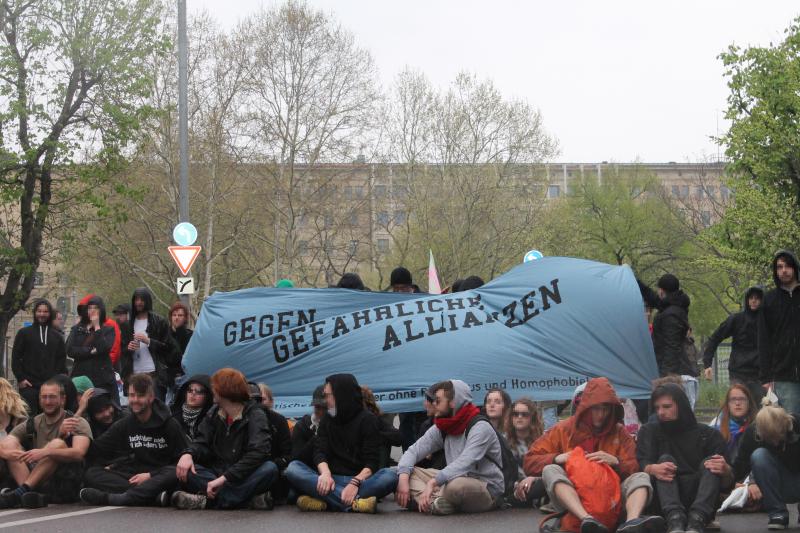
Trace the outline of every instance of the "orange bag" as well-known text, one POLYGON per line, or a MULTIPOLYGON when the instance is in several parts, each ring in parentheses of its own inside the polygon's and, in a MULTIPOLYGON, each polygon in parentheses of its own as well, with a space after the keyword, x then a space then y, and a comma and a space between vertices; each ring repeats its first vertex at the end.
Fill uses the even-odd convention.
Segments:
MULTIPOLYGON (((608 464, 594 462, 586 459, 584 450, 580 447, 576 447, 570 455, 565 466, 568 477, 573 484, 584 508, 589 514, 604 525, 611 531, 615 530, 622 510, 621 505, 620 477, 608 464)), ((580 532, 580 520, 570 513, 566 513, 561 520, 560 529, 564 531, 580 532)))

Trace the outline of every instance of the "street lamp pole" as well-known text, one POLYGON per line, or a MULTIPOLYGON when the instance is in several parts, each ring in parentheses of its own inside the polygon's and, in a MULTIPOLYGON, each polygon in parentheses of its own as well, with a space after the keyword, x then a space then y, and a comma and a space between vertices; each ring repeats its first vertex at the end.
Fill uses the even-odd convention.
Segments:
MULTIPOLYGON (((189 172, 188 151, 188 48, 187 25, 187 13, 186 0, 178 0, 178 96, 179 130, 179 222, 189 222, 189 195, 188 176, 189 172)), ((190 295, 183 295, 179 298, 183 304, 190 308, 190 295)))

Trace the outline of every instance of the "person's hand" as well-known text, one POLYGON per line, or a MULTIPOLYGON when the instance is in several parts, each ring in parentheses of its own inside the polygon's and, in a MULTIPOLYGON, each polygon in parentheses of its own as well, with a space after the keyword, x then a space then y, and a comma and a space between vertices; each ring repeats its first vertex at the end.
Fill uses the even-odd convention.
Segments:
POLYGON ((21 461, 26 463, 30 465, 31 464, 36 463, 47 457, 49 454, 49 450, 46 448, 41 448, 39 449, 33 449, 23 453, 20 458, 21 461))
POLYGON ((146 345, 150 345, 150 340, 147 334, 145 333, 135 333, 134 335, 134 339, 146 345))
POLYGON ((533 484, 537 478, 533 477, 527 477, 520 481, 515 484, 514 495, 516 499, 522 502, 527 501, 527 496, 533 484))
POLYGON ((90 398, 93 396, 95 389, 93 388, 89 388, 81 395, 78 406, 78 412, 86 412, 90 398))
POLYGON ((81 419, 77 417, 68 417, 70 418, 65 418, 62 422, 59 432, 60 435, 65 436, 71 433, 73 433, 78 429, 81 419))
POLYGON ((723 456, 718 455, 714 455, 704 462, 705 468, 715 475, 722 475, 728 470, 728 466, 723 456))
POLYGON ((709 367, 704 369, 704 378, 707 380, 711 380, 713 375, 713 368, 711 367, 709 367))
POLYGON ((319 476, 317 486, 317 491, 320 496, 325 496, 329 494, 335 487, 335 483, 330 473, 324 473, 319 476))
POLYGON ((209 499, 214 499, 220 490, 227 480, 224 475, 223 475, 207 483, 207 495, 209 499))
POLYGON ((565 465, 569 457, 571 452, 567 452, 556 456, 554 460, 555 463, 559 465, 565 465))
POLYGON ((760 502, 762 498, 762 494, 758 485, 754 483, 750 483, 748 486, 748 500, 754 502, 760 502))
POLYGON ((100 329, 100 320, 99 316, 94 316, 94 317, 90 319, 91 328, 94 332, 100 329))
POLYGON ((133 485, 138 485, 147 481, 151 479, 151 475, 146 472, 144 473, 140 473, 133 476, 127 481, 133 485))
POLYGON ((176 475, 178 479, 182 482, 186 482, 189 470, 194 474, 196 474, 196 471, 191 454, 182 454, 176 466, 176 475))
POLYGON ((607 464, 612 467, 619 464, 619 460, 614 456, 606 452, 602 451, 597 451, 587 454, 586 453, 586 458, 590 461, 607 464))
POLYGON ((673 481, 677 472, 677 468, 675 464, 671 462, 666 462, 664 463, 654 464, 650 465, 650 473, 660 481, 669 482, 673 481))
POLYGON ((344 505, 350 506, 358 494, 358 487, 353 484, 348 484, 342 491, 341 496, 341 500, 344 505))
POLYGON ((18 385, 20 389, 25 388, 32 387, 32 383, 25 379, 25 380, 20 381, 18 385))
POLYGON ((133 340, 128 343, 127 349, 130 351, 135 351, 139 349, 139 342, 135 340, 133 340))
POLYGON ((431 479, 426 485, 425 489, 420 496, 418 502, 419 511, 422 513, 426 513, 430 511, 432 500, 433 493, 436 488, 435 479, 431 479))
POLYGON ((409 501, 410 497, 409 482, 409 478, 408 474, 401 474, 399 477, 397 486, 395 494, 395 500, 398 505, 402 508, 407 508, 409 501))

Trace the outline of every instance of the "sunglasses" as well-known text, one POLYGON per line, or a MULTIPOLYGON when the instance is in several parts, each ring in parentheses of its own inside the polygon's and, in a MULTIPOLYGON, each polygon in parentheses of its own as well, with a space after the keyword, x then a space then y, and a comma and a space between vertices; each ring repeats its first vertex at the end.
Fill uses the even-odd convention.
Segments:
POLYGON ((514 417, 530 417, 531 415, 531 413, 527 411, 513 411, 512 413, 514 417))

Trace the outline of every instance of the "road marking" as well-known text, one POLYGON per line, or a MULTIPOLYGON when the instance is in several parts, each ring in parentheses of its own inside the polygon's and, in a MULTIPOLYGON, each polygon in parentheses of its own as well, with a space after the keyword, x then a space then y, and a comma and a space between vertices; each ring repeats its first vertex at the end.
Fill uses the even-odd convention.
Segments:
POLYGON ((0 517, 11 515, 27 511, 30 509, 12 509, 14 510, 9 510, 0 512, 0 517))
MULTIPOLYGON (((4 528, 13 527, 35 523, 59 519, 90 514, 102 512, 122 508, 118 506, 106 506, 97 508, 51 515, 42 517, 19 520, 0 524, 0 529, 4 528)), ((26 508, 20 511, 28 510, 26 508)))

